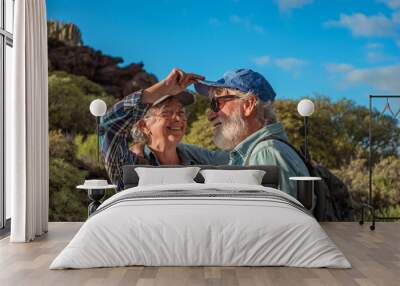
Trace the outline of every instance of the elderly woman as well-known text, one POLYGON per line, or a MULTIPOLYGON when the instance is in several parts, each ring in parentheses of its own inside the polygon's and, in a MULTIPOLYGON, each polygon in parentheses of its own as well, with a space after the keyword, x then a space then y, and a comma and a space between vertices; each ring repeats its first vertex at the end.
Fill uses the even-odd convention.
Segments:
POLYGON ((178 69, 173 69, 165 79, 150 87, 127 96, 113 106, 113 108, 102 117, 101 127, 102 131, 102 154, 105 161, 105 167, 113 184, 118 185, 118 191, 123 190, 122 173, 122 166, 132 164, 167 165, 212 165, 227 164, 229 160, 229 153, 212 151, 199 147, 180 143, 185 133, 187 125, 187 117, 184 107, 194 103, 193 95, 185 91, 188 85, 203 77, 194 74, 184 73, 178 69), (144 148, 129 148, 131 136, 136 144, 144 145, 144 148))

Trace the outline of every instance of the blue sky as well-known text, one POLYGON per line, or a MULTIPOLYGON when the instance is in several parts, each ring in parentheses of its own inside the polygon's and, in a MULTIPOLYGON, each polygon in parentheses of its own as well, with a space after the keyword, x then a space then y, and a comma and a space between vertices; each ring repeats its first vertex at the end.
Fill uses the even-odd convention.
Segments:
POLYGON ((335 100, 342 98, 353 99, 357 104, 368 105, 368 94, 400 94, 400 0, 266 0, 262 1, 228 0, 213 1, 165 0, 153 1, 47 0, 47 18, 76 23, 82 31, 84 43, 109 55, 122 57, 126 64, 143 61, 146 70, 161 79, 174 67, 204 75, 208 80, 217 80, 228 69, 249 67, 263 74, 275 89, 278 98, 300 98, 319 93, 326 95, 335 100))

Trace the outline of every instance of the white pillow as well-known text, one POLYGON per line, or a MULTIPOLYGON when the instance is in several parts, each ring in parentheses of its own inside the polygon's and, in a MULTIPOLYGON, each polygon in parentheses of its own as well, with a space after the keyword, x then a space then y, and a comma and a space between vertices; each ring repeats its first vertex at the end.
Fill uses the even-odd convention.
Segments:
POLYGON ((138 167, 134 169, 138 175, 139 179, 138 186, 157 185, 174 184, 195 183, 194 179, 201 168, 197 167, 191 167, 169 168, 154 168, 138 167))
POLYGON ((244 184, 257 185, 261 185, 262 179, 266 172, 262 170, 223 170, 208 169, 200 171, 200 172, 204 178, 206 183, 227 183, 244 184))

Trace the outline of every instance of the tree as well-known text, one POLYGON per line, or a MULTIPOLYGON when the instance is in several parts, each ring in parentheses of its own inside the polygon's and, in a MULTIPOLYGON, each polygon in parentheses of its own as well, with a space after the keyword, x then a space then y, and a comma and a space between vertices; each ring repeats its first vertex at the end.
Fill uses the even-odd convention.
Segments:
POLYGON ((80 161, 83 165, 85 170, 88 170, 88 178, 107 178, 108 176, 104 167, 104 163, 101 157, 99 162, 97 145, 98 143, 96 134, 91 134, 85 137, 81 134, 77 134, 74 139, 74 144, 76 149, 75 154, 75 158, 80 161))
MULTIPOLYGON (((383 212, 392 207, 398 207, 400 203, 400 195, 399 191, 400 187, 400 182, 398 179, 400 175, 400 157, 391 156, 381 160, 373 167, 372 186, 372 193, 373 205, 383 212)), ((359 203, 362 202, 368 202, 369 192, 369 174, 367 166, 367 161, 364 159, 356 158, 335 173, 344 181, 344 183, 348 186, 354 201, 359 203)))
MULTIPOLYGON (((309 136, 309 150, 313 160, 332 169, 338 169, 348 164, 353 159, 357 157, 366 158, 368 153, 368 132, 369 112, 367 108, 362 106, 357 106, 354 102, 345 99, 333 102, 326 97, 317 96, 311 100, 314 100, 316 112, 310 117, 309 136)), ((384 158, 398 153, 397 148, 400 142, 400 130, 396 120, 388 116, 380 116, 374 123, 372 127, 372 131, 374 135, 373 146, 373 163, 378 162, 384 158)), ((290 140, 295 146, 300 147, 303 143, 303 136, 299 133, 299 129, 302 125, 302 119, 297 112, 297 101, 291 100, 276 101, 275 105, 278 117, 283 124, 290 140)))
POLYGON ((76 189, 77 185, 82 184, 87 174, 87 172, 81 170, 71 164, 60 158, 50 159, 50 179, 49 186, 50 190, 49 195, 49 221, 84 221, 87 216, 87 209, 88 199, 85 191, 80 191, 76 189))
POLYGON ((102 87, 86 79, 85 77, 72 75, 65 72, 56 71, 49 74, 49 126, 50 130, 60 130, 64 133, 67 133, 73 135, 78 133, 86 135, 94 132, 96 124, 95 119, 89 111, 89 106, 91 101, 97 98, 103 99, 110 107, 115 100, 113 98, 107 95, 102 87))
POLYGON ((96 125, 95 120, 89 111, 90 102, 97 98, 103 99, 110 107, 115 100, 104 92, 103 88, 81 76, 70 75, 64 72, 50 72, 49 77, 49 126, 50 170, 49 195, 50 199, 49 218, 54 221, 81 221, 86 219, 88 199, 85 192, 76 191, 76 186, 83 183, 85 179, 94 178, 106 178, 107 174, 101 164, 97 163, 96 135, 92 134, 96 125))
POLYGON ((209 123, 205 114, 200 114, 197 120, 192 123, 188 133, 184 136, 183 143, 191 144, 203 147, 212 150, 216 150, 218 149, 215 145, 212 140, 212 136, 213 132, 211 125, 209 123))
POLYGON ((75 158, 76 149, 71 139, 69 139, 59 131, 51 131, 49 134, 50 158, 49 171, 49 221, 80 221, 85 220, 87 213, 87 206, 88 200, 86 194, 83 192, 76 191, 76 186, 82 184, 88 172, 78 168, 79 163, 75 158))
POLYGON ((208 121, 206 113, 209 106, 209 102, 207 97, 200 95, 196 95, 196 101, 194 105, 189 106, 187 111, 189 115, 188 124, 187 130, 182 142, 188 144, 192 144, 213 150, 217 150, 217 148, 212 141, 213 128, 208 121))

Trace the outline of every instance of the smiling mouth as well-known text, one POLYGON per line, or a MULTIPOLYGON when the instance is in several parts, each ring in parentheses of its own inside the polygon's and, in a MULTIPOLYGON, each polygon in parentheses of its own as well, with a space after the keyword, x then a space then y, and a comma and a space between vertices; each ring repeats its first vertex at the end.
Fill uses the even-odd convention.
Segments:
POLYGON ((181 132, 183 131, 183 128, 179 127, 167 127, 168 130, 176 132, 178 131, 181 132))

